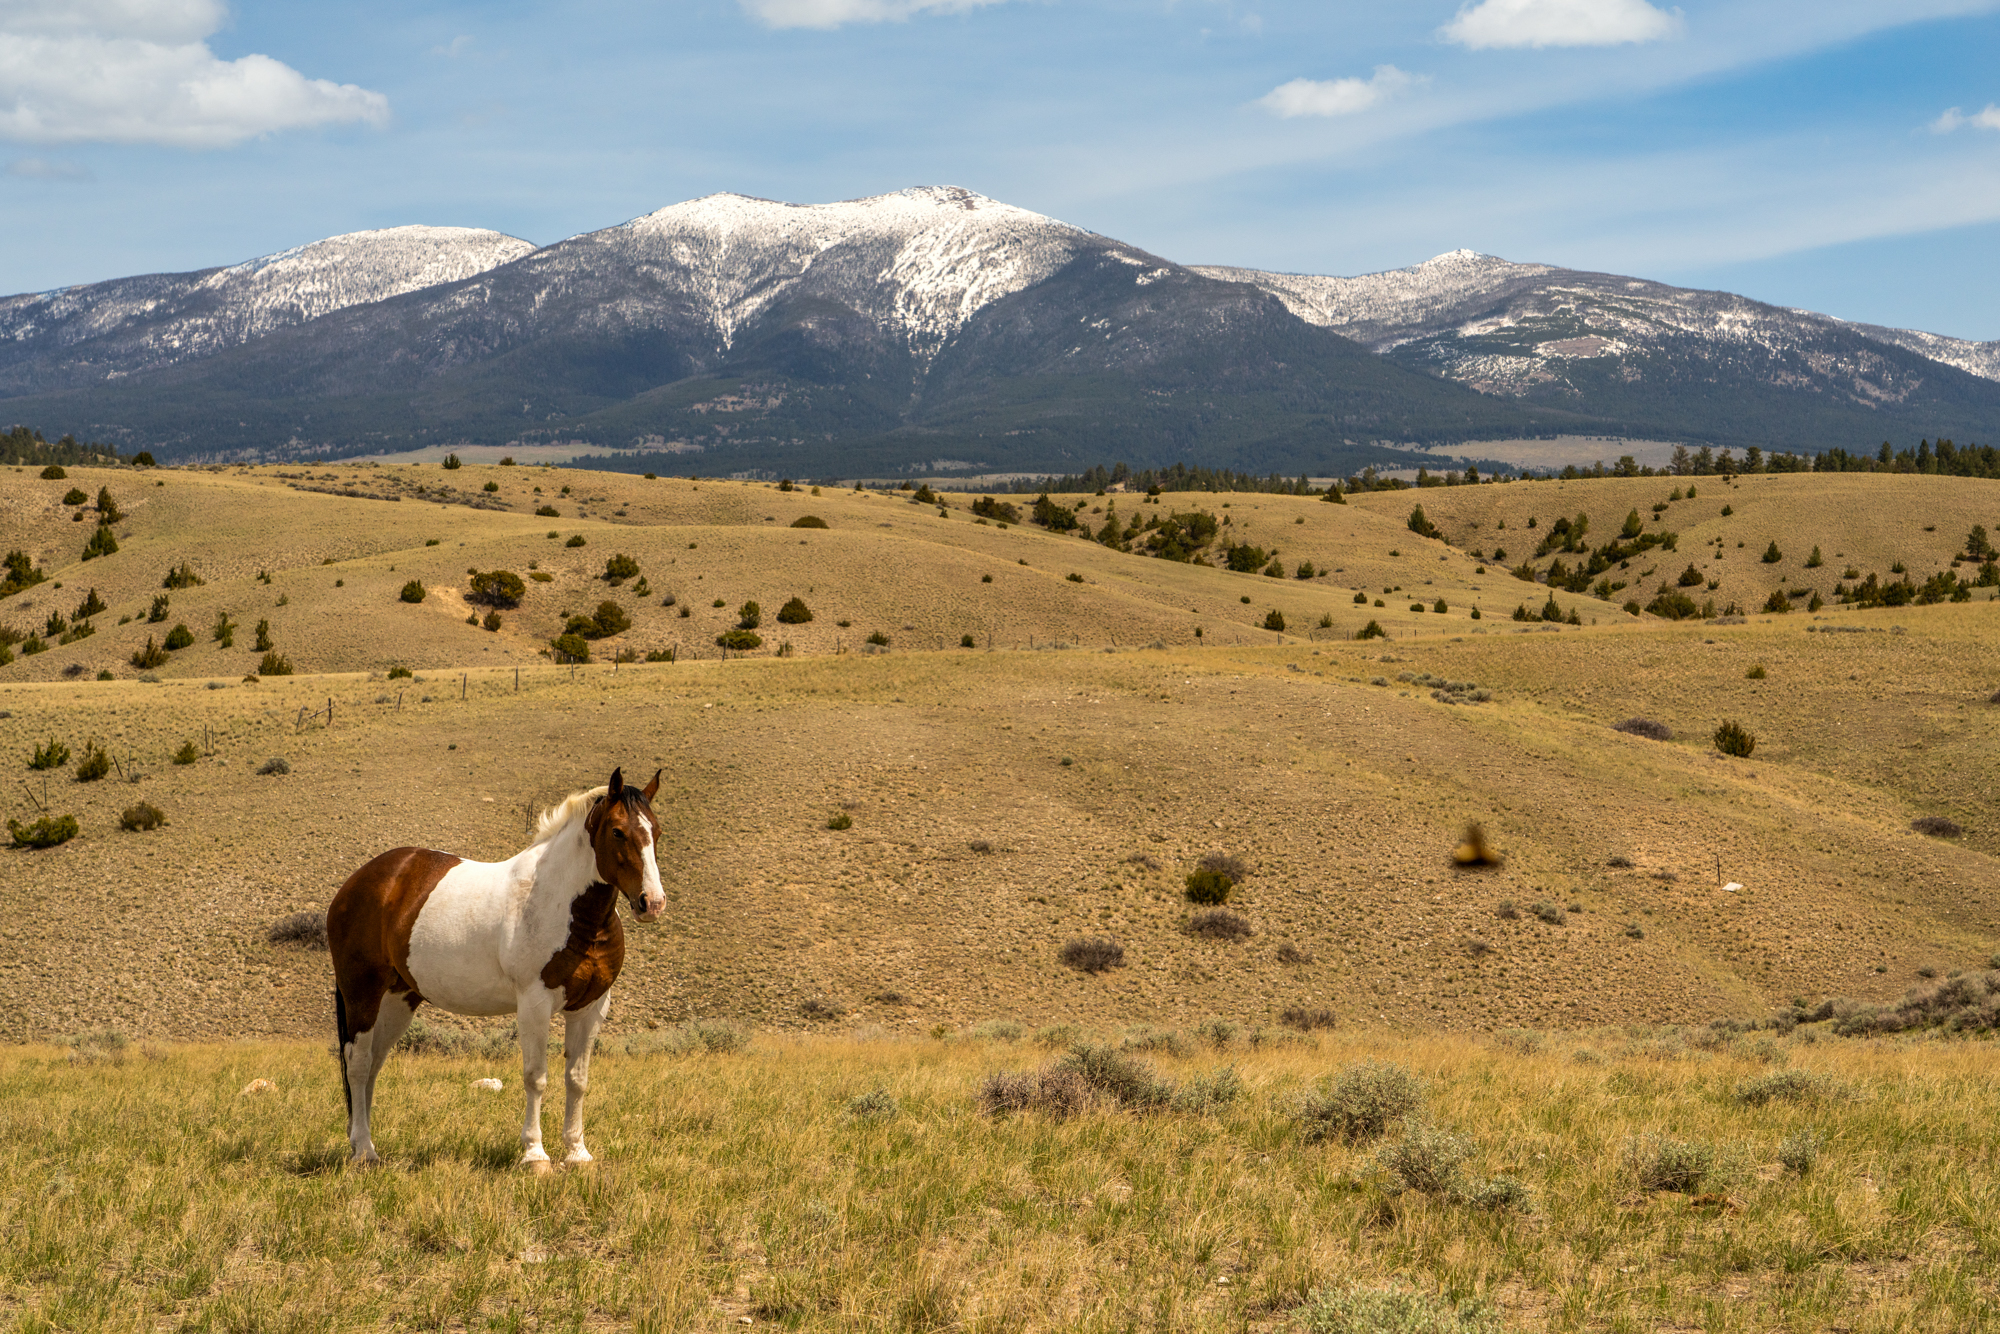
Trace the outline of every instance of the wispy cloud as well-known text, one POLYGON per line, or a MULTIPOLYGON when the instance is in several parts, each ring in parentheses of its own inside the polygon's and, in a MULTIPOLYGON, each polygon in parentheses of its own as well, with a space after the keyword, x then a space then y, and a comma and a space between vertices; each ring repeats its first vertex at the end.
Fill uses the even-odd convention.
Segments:
POLYGON ((1349 115, 1365 111, 1422 80, 1392 65, 1376 66, 1372 77, 1365 80, 1353 77, 1322 81, 1299 78, 1278 86, 1257 102, 1272 114, 1287 119, 1306 116, 1331 117, 1349 115))
POLYGON ((1446 40, 1475 49, 1541 47, 1604 46, 1655 41, 1677 34, 1682 25, 1679 11, 1665 12, 1641 0, 1480 0, 1462 8, 1454 19, 1438 31, 1446 40))
POLYGON ((389 104, 381 94, 352 85, 309 78, 270 56, 254 54, 227 61, 218 58, 204 40, 227 20, 221 0, 0 0, 0 139, 39 143, 112 142, 219 148, 274 131, 337 123, 386 124, 389 104))
POLYGON ((4 170, 9 177, 55 182, 79 183, 93 181, 95 177, 92 171, 78 164, 31 157, 12 160, 4 170))
POLYGON ((430 49, 430 54, 451 59, 456 59, 470 49, 475 40, 471 35, 461 34, 453 37, 449 43, 441 44, 430 49))
POLYGON ((2000 130, 2000 105, 1989 103, 1983 110, 1968 116, 1957 107, 1949 108, 1929 125, 1934 133, 1945 134, 1967 126, 1977 129, 2000 130))
POLYGON ((874 23, 905 20, 922 13, 959 13, 1003 0, 738 0, 744 10, 768 27, 832 29, 849 23, 874 23))

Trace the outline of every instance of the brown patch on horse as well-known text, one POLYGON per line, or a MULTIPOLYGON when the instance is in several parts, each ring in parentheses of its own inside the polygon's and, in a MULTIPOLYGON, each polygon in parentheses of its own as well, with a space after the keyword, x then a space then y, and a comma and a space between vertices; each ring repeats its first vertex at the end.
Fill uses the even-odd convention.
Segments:
POLYGON ((408 952, 411 932, 420 912, 439 880, 463 859, 436 850, 405 847, 382 853, 352 874, 336 894, 328 910, 327 929, 336 982, 346 1006, 346 1027, 351 1035, 373 1028, 383 995, 406 993, 413 1009, 424 1000, 409 972, 408 952))
POLYGON ((603 995, 618 977, 624 958, 624 933, 616 909, 618 893, 610 883, 596 882, 573 900, 570 931, 563 947, 554 954, 539 974, 544 985, 565 992, 564 1011, 574 1011, 589 1005, 603 995))

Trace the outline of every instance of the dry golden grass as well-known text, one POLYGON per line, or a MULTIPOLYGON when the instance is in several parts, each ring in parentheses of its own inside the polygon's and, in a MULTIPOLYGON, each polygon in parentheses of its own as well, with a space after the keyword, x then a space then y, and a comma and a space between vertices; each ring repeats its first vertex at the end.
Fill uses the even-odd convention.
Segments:
POLYGON ((1244 1077, 1241 1097, 1209 1115, 1096 1111, 1068 1120, 982 1114, 975 1095, 985 1075, 1051 1059, 1030 1043, 765 1037, 738 1056, 597 1056, 588 1115, 596 1168, 539 1179, 512 1170, 519 1069, 513 1062, 395 1056, 375 1105, 385 1170, 343 1169, 339 1082, 324 1047, 307 1043, 0 1051, 0 1125, 12 1150, 0 1164, 0 1316, 19 1329, 626 1328, 717 1331, 767 1323, 808 1330, 1297 1329, 1312 1291, 1397 1287, 1437 1302, 1478 1301, 1521 1330, 1962 1331, 1994 1327, 2000 1209, 1994 1057, 1989 1044, 1829 1042, 1601 1030, 1560 1040, 1323 1036, 1316 1047, 1212 1050, 1157 1065, 1178 1081, 1233 1063, 1244 1077), (1470 1174, 1518 1178, 1527 1207, 1491 1209, 1398 1188, 1381 1151, 1427 1132, 1399 1127, 1378 1143, 1308 1142, 1295 1115, 1323 1078, 1359 1060, 1398 1061, 1424 1081, 1423 1118, 1471 1139, 1470 1174), (1665 1138, 1708 1167, 1685 1191, 1647 1190, 1639 1170, 1665 1138), (1746 1086, 1788 1068, 1798 1097, 1746 1102, 1746 1086), (507 1083, 499 1095, 468 1087, 489 1074, 507 1083))
MULTIPOLYGON (((1470 598, 1524 586, 1397 527, 1409 492, 1344 505, 1266 496, 1168 497, 1228 515, 1231 530, 1342 572, 1308 582, 1181 566, 875 495, 471 466, 377 471, 402 483, 472 492, 495 476, 509 504, 554 499, 565 519, 295 492, 269 470, 105 474, 132 518, 119 554, 76 568, 49 554, 89 525, 42 519, 37 550, 58 579, 0 605, 18 624, 95 586, 112 606, 95 637, 0 670, 0 755, 16 755, 9 814, 75 811, 84 836, 50 852, 0 852, 0 1036, 16 1041, 106 1026, 157 1037, 325 1031, 325 960, 263 942, 278 916, 323 906, 349 870, 384 848, 417 842, 496 859, 521 846, 528 809, 625 769, 665 766, 670 923, 640 930, 622 990, 632 1017, 737 1016, 766 1026, 879 1022, 914 1031, 989 1018, 1186 1023, 1207 1012, 1258 1024, 1297 1004, 1384 1029, 1697 1021, 1829 994, 1884 1000, 1935 969, 1980 965, 1995 949, 1995 614, 1989 602, 1670 626, 1611 612, 1582 631, 1464 618, 1470 598), (616 550, 637 556, 656 594, 633 612, 632 644, 708 642, 752 596, 772 614, 794 592, 815 605, 794 656, 566 670, 536 652, 565 609, 587 610, 609 592, 592 574, 616 550), (147 685, 122 663, 162 572, 188 558, 210 582, 172 595, 198 640, 147 685), (1258 931, 1242 942, 1188 936, 1182 879, 1202 855, 1220 849, 1255 864, 1232 904, 1258 931), (497 636, 465 625, 448 591, 467 566, 525 568, 531 558, 555 574, 497 636), (105 745, 120 767, 94 785, 25 769, 28 752, 48 735, 105 745), (1388 642, 1273 635, 1253 627, 1272 604, 1296 627, 1329 608, 1339 634, 1371 615, 1403 636, 1388 642), (239 683, 257 617, 306 675, 239 683), (1059 965, 1063 944, 1084 935, 1117 938, 1128 966, 1092 976, 1059 965), (1448 599, 1447 614, 1351 605, 1362 578, 1448 599), (1450 853, 1476 819, 1506 859, 1500 870, 1457 870, 1450 853), (963 651, 945 630, 968 623, 1001 645, 1081 640, 1091 651, 963 651), (1707 738, 1728 717, 1759 738, 1749 760, 1725 760, 1707 738), (118 813, 143 797, 167 814, 161 830, 120 832, 118 813), (1573 908, 1562 926, 1495 914, 1508 900, 1573 908), (1652 743, 1609 730, 1635 714, 1667 723, 1681 739, 1652 743), (1418 674, 1482 686, 1489 703, 1439 701, 1418 674), (115 663, 119 681, 49 680, 66 661, 115 663), (1967 827, 1962 840, 1924 839, 1908 825, 1933 814, 1967 827), (896 643, 888 655, 836 653, 876 626, 896 643), (239 622, 233 651, 205 638, 216 609, 239 622), (413 575, 434 591, 416 607, 395 598, 413 575), (826 516, 828 531, 783 526, 805 511, 826 516), (254 772, 275 754, 293 766, 283 778, 254 772), (671 586, 696 615, 655 605, 671 586), (587 531, 578 550, 541 534, 587 531), (333 700, 334 722, 298 721, 333 700)), ((1883 494, 1964 527, 1991 484, 1885 477, 1883 494)), ((1560 483, 1423 491, 1449 531, 1462 504, 1573 506, 1560 483)), ((32 474, 0 474, 0 496, 20 514, 61 496, 32 474)), ((1851 479, 1746 479, 1747 496, 1851 479)))

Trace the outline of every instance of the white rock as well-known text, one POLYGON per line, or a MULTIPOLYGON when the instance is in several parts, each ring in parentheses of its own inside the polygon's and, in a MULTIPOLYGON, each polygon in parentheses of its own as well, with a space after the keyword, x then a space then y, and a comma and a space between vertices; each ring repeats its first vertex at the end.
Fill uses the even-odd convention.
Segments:
POLYGON ((504 1087, 502 1082, 499 1078, 488 1077, 471 1081, 471 1088, 488 1091, 500 1091, 504 1087))

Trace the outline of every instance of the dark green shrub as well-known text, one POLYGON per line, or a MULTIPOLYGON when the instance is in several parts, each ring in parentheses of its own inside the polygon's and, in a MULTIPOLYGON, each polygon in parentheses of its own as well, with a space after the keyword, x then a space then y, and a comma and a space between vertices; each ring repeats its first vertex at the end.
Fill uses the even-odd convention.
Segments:
POLYGON ((1060 949, 1059 959, 1064 965, 1088 973, 1099 973, 1125 964, 1124 951, 1118 943, 1107 938, 1093 937, 1071 939, 1060 949))
POLYGON ((75 781, 80 782, 96 781, 106 776, 112 768, 111 759, 107 752, 94 742, 86 743, 86 749, 78 761, 74 776, 75 781))
POLYGON ((1364 1143, 1380 1137, 1395 1123, 1420 1111, 1423 1100, 1422 1083, 1405 1067, 1392 1063, 1366 1062, 1349 1067, 1321 1081, 1316 1092, 1307 1098, 1299 1112, 1301 1138, 1309 1144, 1337 1138, 1351 1144, 1364 1143))
POLYGON ((65 480, 67 476, 66 469, 53 463, 45 467, 40 474, 42 480, 65 480))
POLYGON ((1760 663, 1752 666, 1745 673, 1746 679, 1757 680, 1767 679, 1768 673, 1764 665, 1760 663))
POLYGON ((1337 1027, 1337 1016, 1332 1009, 1324 1007, 1309 1007, 1294 1005, 1283 1008, 1279 1015, 1279 1025, 1298 1032, 1307 1033, 1320 1029, 1332 1029, 1337 1027))
POLYGON ((1352 600, 1355 605, 1360 605, 1365 606, 1368 601, 1368 595, 1364 592, 1357 592, 1354 596, 1352 600))
POLYGON ((569 548, 580 548, 586 545, 586 540, 582 534, 575 534, 566 541, 565 546, 569 548))
POLYGON ((462 466, 461 461, 455 453, 448 455, 441 465, 445 470, 459 470, 462 466))
POLYGON ((1774 614, 1782 614, 1789 613, 1792 608, 1790 601, 1783 589, 1773 590, 1763 606, 1763 612, 1774 614))
POLYGON ((137 805, 127 808, 120 814, 120 827, 133 833, 153 830, 167 823, 164 813, 158 808, 143 801, 137 805))
POLYGON ((1234 881, 1224 873, 1215 870, 1197 869, 1186 876, 1185 893, 1189 901, 1204 905, 1219 905, 1227 902, 1234 888, 1234 881))
POLYGON ((1286 628, 1286 622, 1282 613, 1277 609, 1272 609, 1264 619, 1263 628, 1276 632, 1283 632, 1286 628))
POLYGON ((164 623, 170 609, 170 597, 165 594, 160 594, 153 597, 146 623, 164 623))
POLYGON ((763 643, 762 637, 753 631, 737 628, 725 632, 717 637, 716 643, 726 649, 745 652, 760 648, 763 643))
POLYGON ((880 647, 888 647, 891 641, 886 634, 878 630, 870 633, 865 642, 880 647))
POLYGON ((294 668, 288 658, 273 651, 265 653, 257 669, 257 675, 265 677, 294 675, 294 668))
POLYGON ((171 757, 171 762, 176 765, 183 766, 191 765, 197 762, 200 757, 198 748, 192 740, 187 740, 171 757))
POLYGON ((1819 568, 1825 563, 1819 546, 1815 545, 1805 563, 1805 568, 1819 568))
POLYGON ((1677 579, 1678 586, 1684 588, 1696 587, 1702 585, 1706 580, 1704 576, 1691 561, 1690 563, 1677 579))
POLYGON ((556 638, 552 644, 559 661, 586 663, 590 661, 590 643, 580 635, 573 633, 564 633, 556 638))
POLYGON ((87 561, 98 557, 114 554, 118 551, 118 543, 109 526, 100 526, 93 533, 82 552, 81 559, 87 561))
POLYGON ((1728 720, 1719 725, 1713 736, 1715 746, 1722 753, 1740 758, 1751 756, 1756 743, 1755 737, 1734 720, 1728 720))
POLYGON ((399 595, 401 602, 412 604, 418 604, 423 602, 428 594, 421 580, 410 580, 402 588, 399 595))
POLYGON ((170 590, 179 590, 202 585, 206 582, 194 572, 190 563, 184 560, 181 564, 169 570, 163 581, 163 587, 170 590))
POLYGON ((493 481, 487 481, 482 489, 487 493, 496 493, 500 490, 498 483, 493 481))
POLYGON ((150 635, 142 649, 136 650, 129 660, 134 667, 144 670, 150 670, 163 665, 168 661, 168 655, 150 635))
POLYGON ((1310 561, 1303 561, 1298 564, 1295 577, 1300 580, 1309 580, 1315 577, 1319 572, 1310 561))
POLYGON ((526 592, 525 582, 512 571, 497 569, 491 571, 475 573, 471 576, 467 601, 503 610, 518 607, 526 592))
POLYGON ((647 651, 643 661, 650 663, 671 663, 675 661, 675 648, 647 651))
POLYGON ((176 651, 192 646, 195 637, 184 623, 178 623, 167 634, 164 641, 164 647, 170 651, 176 651))
POLYGON ((1632 735, 1659 741, 1673 741, 1673 734, 1669 728, 1655 721, 1634 717, 1614 725, 1613 730, 1632 735))
POLYGON ((1764 563, 1778 563, 1783 559, 1782 554, 1773 538, 1761 558, 1764 563))
POLYGON ((1910 826, 1912 830, 1926 836, 1944 838, 1956 838, 1961 836, 1965 830, 1956 822, 1944 816, 1924 816, 1912 821, 1910 826))
POLYGON ((1080 584, 1085 582, 1084 577, 1079 573, 1072 572, 1066 576, 1067 581, 1080 584))
POLYGON ((738 629, 753 630, 758 628, 761 624, 761 606, 753 600, 744 602, 738 609, 738 629))
POLYGON ((413 672, 409 667, 399 665, 390 667, 387 673, 387 680, 413 679, 413 672))
POLYGON ((825 520, 814 515, 808 514, 794 520, 790 526, 794 528, 809 529, 825 529, 829 526, 825 520))
POLYGON ((607 559, 603 578, 607 581, 615 584, 625 579, 635 577, 641 572, 638 563, 632 558, 621 552, 607 559))
POLYGON ((1387 633, 1380 625, 1378 621, 1371 619, 1356 635, 1357 639, 1364 640, 1375 638, 1387 638, 1387 633))
POLYGON ((591 619, 596 629, 595 637, 609 637, 621 633, 630 628, 631 622, 629 617, 620 605, 608 599, 598 605, 591 619))
POLYGON ((47 578, 46 573, 33 565, 30 557, 23 551, 16 549, 7 553, 4 562, 6 577, 0 584, 0 597, 10 596, 47 578))
POLYGON ((7 822, 14 847, 41 849, 58 845, 76 837, 79 832, 78 821, 72 813, 57 817, 45 816, 26 826, 12 819, 7 822))
POLYGON ((1060 1062, 1060 1067, 1076 1074, 1093 1089, 1113 1099, 1121 1108, 1142 1111, 1163 1108, 1171 1102, 1174 1092, 1173 1086, 1158 1076, 1150 1065, 1106 1044, 1082 1044, 1060 1062))
POLYGON ((238 625, 229 619, 226 611, 218 610, 211 630, 211 639, 224 648, 233 647, 233 634, 238 625))
POLYGON ((1662 590, 1645 609, 1647 613, 1670 620, 1692 619, 1700 617, 1701 609, 1687 594, 1678 589, 1662 590))
POLYGON ((503 621, 498 611, 489 610, 481 622, 482 628, 489 632, 496 632, 502 627, 503 621))
POLYGON ((30 770, 46 770, 59 767, 67 763, 70 757, 70 751, 66 744, 51 736, 47 743, 36 747, 31 756, 29 763, 30 770))
POLYGON ((970 633, 961 635, 960 647, 965 648, 976 648, 976 641, 970 633))
POLYGON ((1440 532, 1427 517, 1421 504, 1417 504, 1413 509, 1407 521, 1407 526, 1409 530, 1422 536, 1436 539, 1441 538, 1440 532))
POLYGON ((546 504, 537 508, 535 512, 536 516, 541 517, 560 517, 558 510, 552 506, 546 504))
POLYGON ((279 756, 272 756, 256 768, 255 773, 261 776, 282 776, 290 773, 291 767, 286 759, 279 756))
POLYGON ((48 645, 41 637, 31 634, 21 642, 21 653, 25 656, 37 655, 47 650, 48 645))
POLYGON ((71 488, 65 495, 62 503, 71 506, 78 506, 86 504, 90 498, 87 493, 77 488, 71 488))

